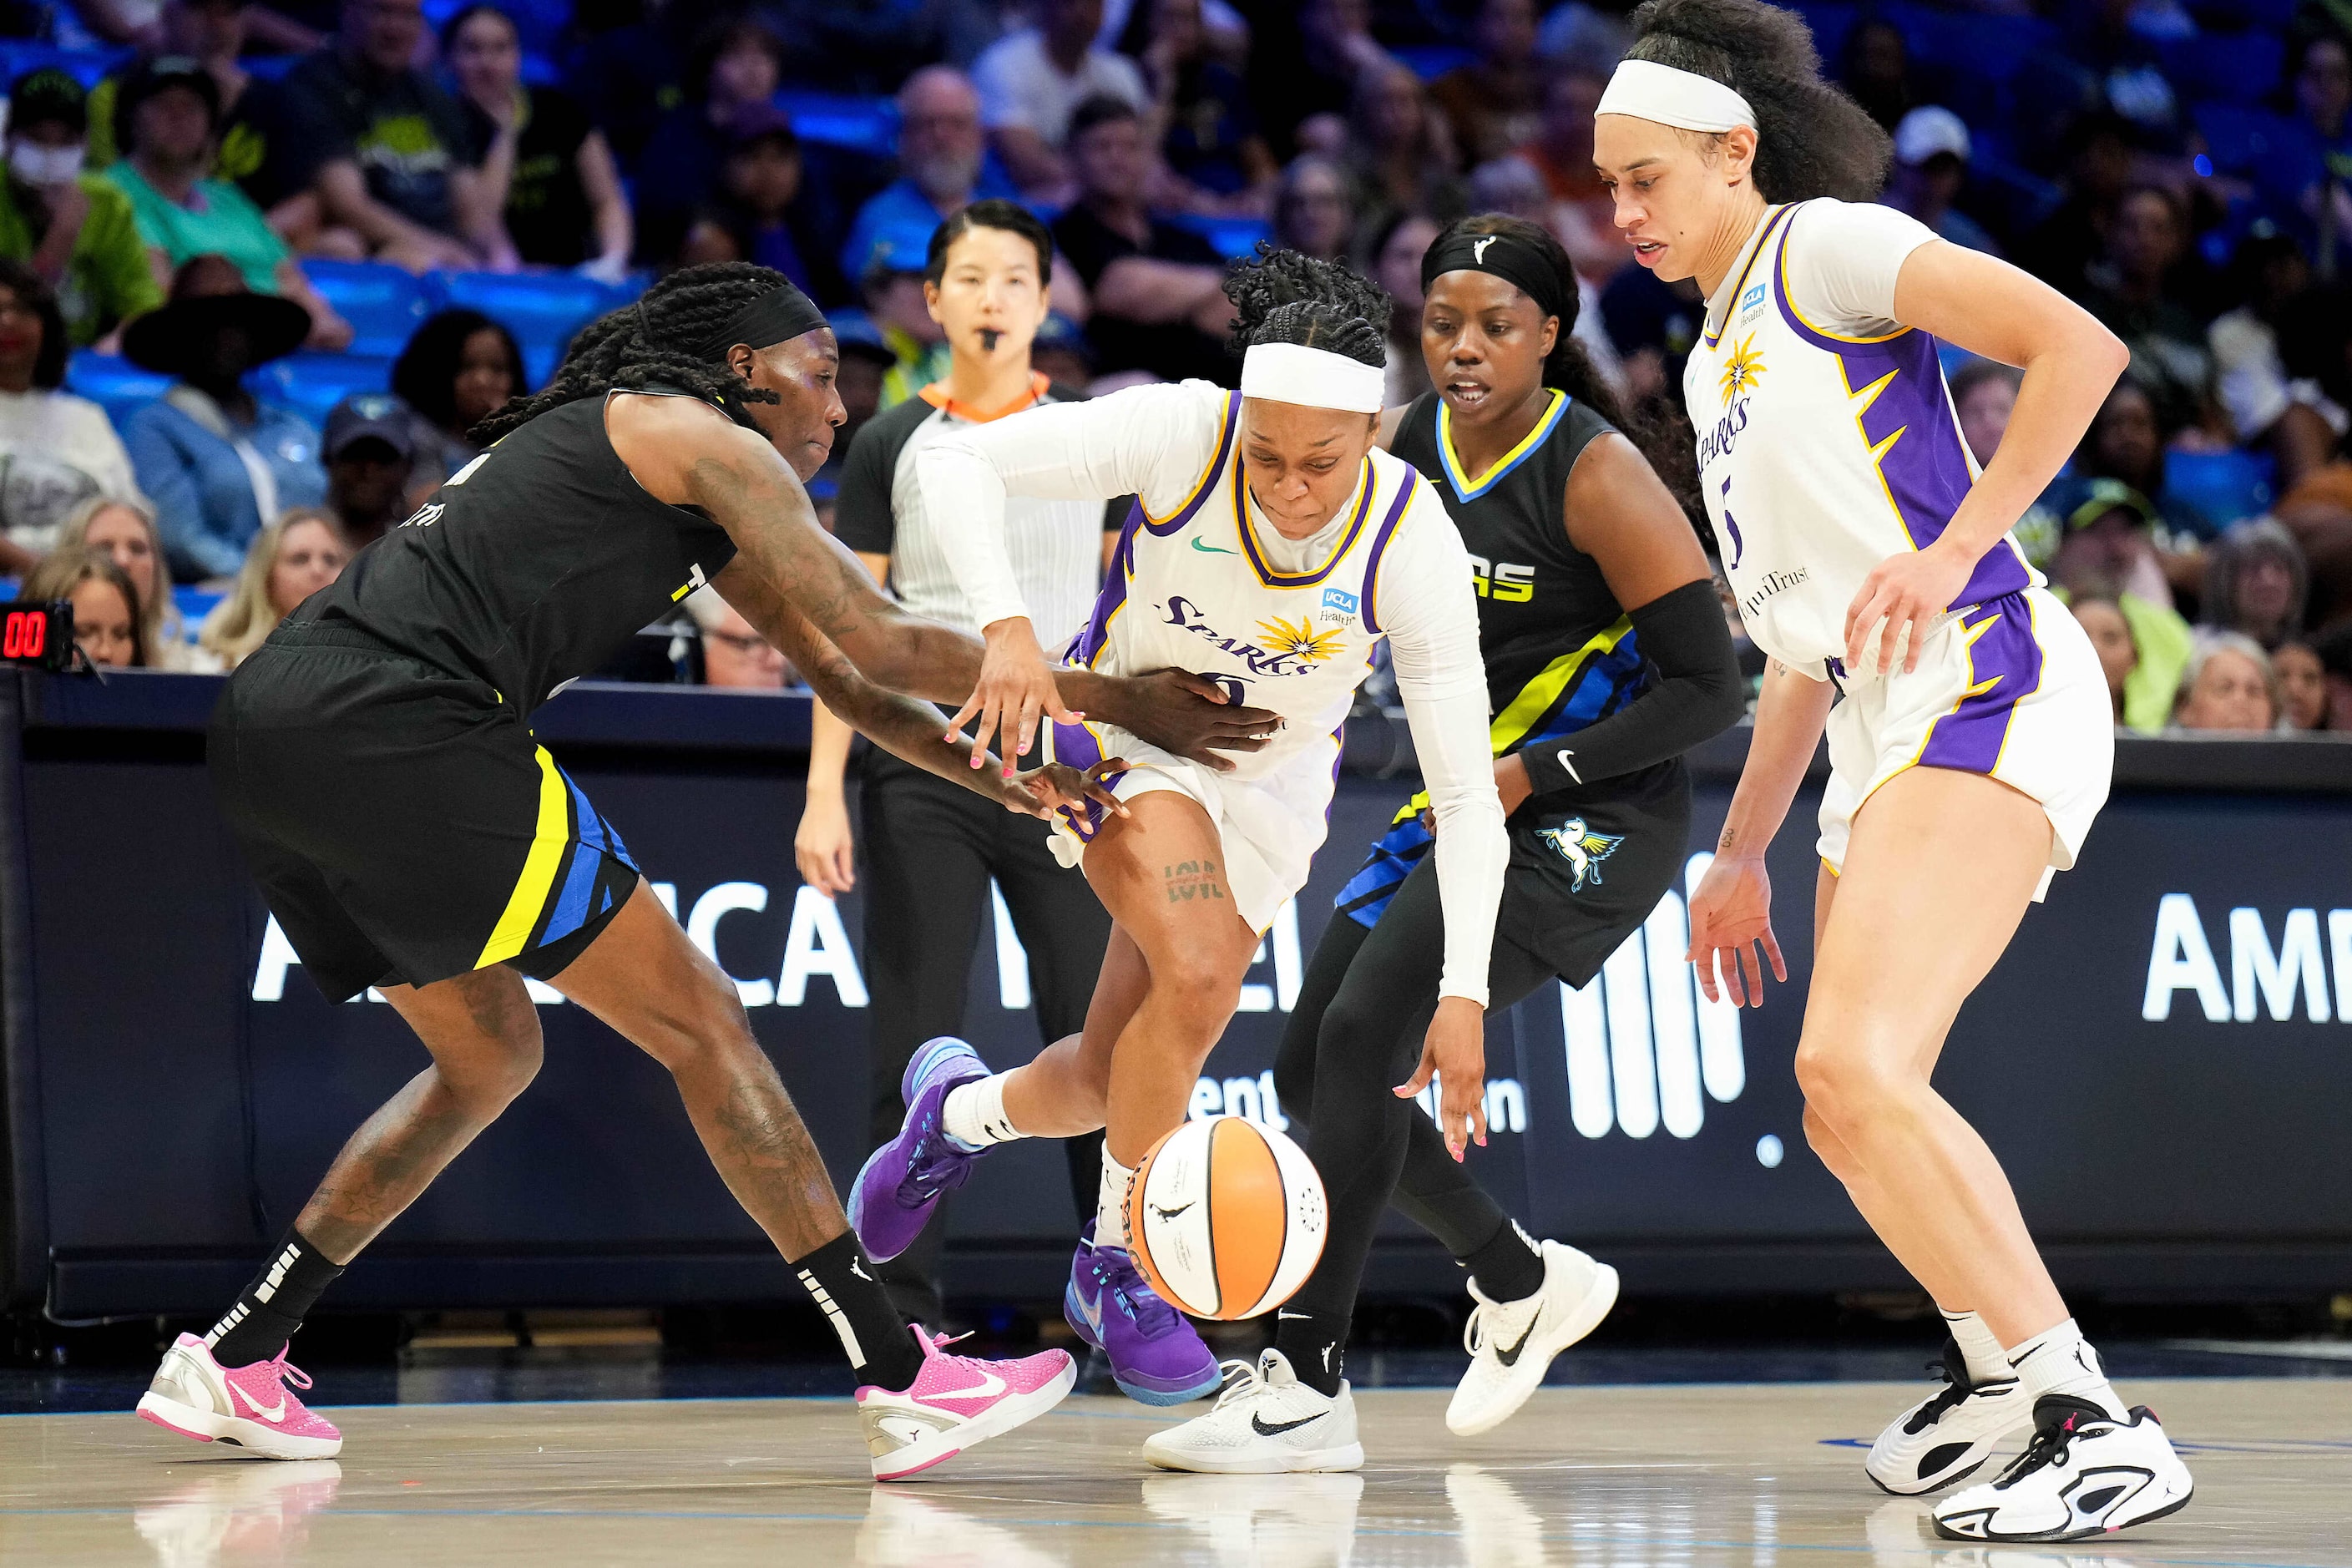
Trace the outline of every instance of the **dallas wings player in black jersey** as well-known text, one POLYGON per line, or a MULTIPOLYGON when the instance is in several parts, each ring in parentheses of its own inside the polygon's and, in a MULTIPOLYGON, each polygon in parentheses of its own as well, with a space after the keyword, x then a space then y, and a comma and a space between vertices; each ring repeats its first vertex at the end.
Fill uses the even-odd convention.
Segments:
MULTIPOLYGON (((1508 817, 1511 856, 1490 965, 1490 1012, 1506 1008, 1550 978, 1580 986, 1643 921, 1682 869, 1690 798, 1681 753, 1738 719, 1744 697, 1726 621, 1700 542, 1681 506, 1622 428, 1627 423, 1572 336, 1579 299, 1569 258, 1546 230, 1517 218, 1481 215, 1450 226, 1424 255, 1422 344, 1434 391, 1384 417, 1384 441, 1433 481, 1474 559, 1498 791, 1508 817)), ((1434 1008, 1443 938, 1424 796, 1415 796, 1344 890, 1307 970, 1274 1072, 1285 1111, 1309 1123, 1307 1148, 1330 1195, 1330 1230, 1318 1270, 1279 1313, 1275 1345, 1210 1415, 1150 1439, 1146 1457, 1170 1468, 1238 1470, 1351 1468, 1361 1460, 1341 1366, 1354 1300, 1377 1223, 1391 1197, 1471 1270, 1473 1363, 1447 1412, 1455 1433, 1482 1433, 1508 1417, 1540 1382, 1551 1357, 1591 1330, 1615 1300, 1615 1271, 1558 1242, 1531 1243, 1459 1164, 1465 1142, 1484 1142, 1483 1096, 1483 1044, 1459 1058, 1412 1057, 1434 1008), (1442 1130, 1411 1103, 1435 1071, 1445 1088, 1442 1130)))
MULTIPOLYGON (((530 735, 530 712, 692 590, 709 583, 803 668, 832 710, 904 758, 1032 814, 1107 795, 1078 774, 975 768, 936 710, 885 688, 959 702, 983 685, 981 642, 898 610, 816 523, 800 480, 823 463, 844 411, 833 384, 838 348, 816 309, 778 272, 729 263, 676 272, 635 305, 586 327, 551 385, 484 423, 499 441, 296 612, 231 679, 209 731, 209 756, 223 809, 283 931, 331 1001, 377 986, 430 1053, 431 1064, 352 1135, 264 1268, 208 1336, 181 1335, 138 1410, 165 1428, 278 1458, 337 1453, 341 1434, 289 1392, 310 1382, 286 1362, 288 1342, 322 1290, 531 1081, 541 1057, 541 1034, 522 977, 540 977, 667 1066, 713 1163, 832 1321, 863 1384, 856 1394, 876 1477, 908 1475, 1043 1412, 1066 1394, 1075 1372, 1064 1352, 987 1363, 950 1355, 892 1310, 847 1225, 823 1163, 727 979, 656 900, 618 835, 530 735)), ((1065 671, 1062 689, 1097 712, 1121 705, 1183 751, 1246 750, 1273 715, 1223 707, 1185 691, 1181 677, 1116 681, 1065 671)))

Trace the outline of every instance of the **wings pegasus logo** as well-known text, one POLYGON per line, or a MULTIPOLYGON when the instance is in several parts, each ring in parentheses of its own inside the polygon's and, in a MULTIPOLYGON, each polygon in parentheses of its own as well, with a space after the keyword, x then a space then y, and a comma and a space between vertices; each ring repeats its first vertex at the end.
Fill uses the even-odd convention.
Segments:
POLYGON ((1601 864, 1623 843, 1623 836, 1612 836, 1591 831, 1581 817, 1570 817, 1559 827, 1538 829, 1538 836, 1570 863, 1573 873, 1572 891, 1581 892, 1589 882, 1595 886, 1601 885, 1601 864))
POLYGON ((1766 368, 1761 353, 1756 349, 1752 333, 1735 346, 1721 373, 1720 385, 1724 405, 1727 409, 1738 396, 1754 390, 1766 368))

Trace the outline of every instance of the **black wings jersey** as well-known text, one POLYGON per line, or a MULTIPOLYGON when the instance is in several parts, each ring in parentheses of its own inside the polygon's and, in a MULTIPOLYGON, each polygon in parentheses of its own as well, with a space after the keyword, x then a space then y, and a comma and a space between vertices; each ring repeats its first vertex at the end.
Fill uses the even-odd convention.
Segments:
POLYGON ((336 582, 305 602, 294 619, 350 626, 433 668, 485 680, 527 713, 563 684, 599 668, 636 632, 717 574, 736 553, 732 539, 698 510, 664 504, 644 490, 614 451, 604 427, 604 398, 587 398, 552 409, 509 434, 452 478, 413 517, 358 554, 336 582))
POLYGON ((1407 408, 1391 447, 1434 483, 1472 557, 1479 602, 1482 651, 1489 681, 1492 749, 1496 756, 1572 732, 1614 711, 1635 695, 1651 675, 1633 628, 1594 561, 1570 542, 1563 521, 1567 480, 1578 458, 1592 438, 1612 428, 1600 416, 1555 388, 1549 406, 1528 437, 1475 481, 1461 470, 1449 437, 1449 414, 1437 393, 1425 394, 1407 408))

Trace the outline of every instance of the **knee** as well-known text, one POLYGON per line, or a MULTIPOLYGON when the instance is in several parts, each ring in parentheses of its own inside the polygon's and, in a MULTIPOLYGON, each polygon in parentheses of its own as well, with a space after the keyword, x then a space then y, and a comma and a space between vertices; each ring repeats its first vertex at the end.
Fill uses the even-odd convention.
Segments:
POLYGON ((634 1042, 675 1074, 751 1054, 762 1055, 731 980, 712 967, 699 983, 678 988, 650 1012, 634 1042))
POLYGON ((1239 999, 1239 975, 1231 967, 1211 957, 1181 952, 1165 956, 1151 968, 1151 1002, 1171 1016, 1198 1024, 1203 1052, 1216 1041, 1239 999))
POLYGON ((1801 1044, 1795 1058, 1795 1074, 1805 1100, 1808 1135, 1818 1151, 1822 1141, 1812 1139, 1816 1125, 1823 1134, 1850 1145, 1863 1130, 1900 1105, 1906 1087, 1902 1074, 1888 1069, 1872 1053, 1844 1042, 1828 1046, 1810 1038, 1801 1044))
POLYGON ((441 1081, 467 1117, 485 1123, 495 1119, 530 1086, 543 1061, 543 1041, 534 1016, 526 1029, 500 1037, 491 1048, 472 1054, 462 1065, 440 1064, 441 1081))

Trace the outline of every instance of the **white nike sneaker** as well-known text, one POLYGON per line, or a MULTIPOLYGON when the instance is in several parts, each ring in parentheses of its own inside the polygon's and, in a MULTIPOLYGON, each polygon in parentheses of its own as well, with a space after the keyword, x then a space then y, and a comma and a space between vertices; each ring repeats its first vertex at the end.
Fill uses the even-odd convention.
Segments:
POLYGON ((1464 1344, 1474 1357, 1447 1408, 1446 1424, 1454 1434, 1467 1436, 1489 1431, 1516 1413, 1541 1383, 1554 1356, 1588 1335, 1606 1316, 1618 1298, 1619 1276, 1613 1268, 1565 1244, 1547 1239, 1538 1246, 1545 1266, 1544 1285, 1534 1294, 1517 1301, 1496 1302, 1482 1293, 1474 1277, 1467 1287, 1477 1303, 1465 1326, 1464 1344))
POLYGON ((2005 1436, 2032 1426, 2032 1412, 2015 1377, 1981 1384, 1971 1384, 1964 1355, 1955 1341, 1948 1339, 1939 1359, 1927 1364, 1945 1380, 1946 1387, 1908 1409, 1880 1434, 1864 1462, 1867 1475, 1881 1489, 1898 1496, 1921 1496, 1961 1480, 1982 1466, 2005 1436))
POLYGON ((1222 1363, 1230 1377, 1211 1412, 1152 1436, 1144 1443, 1144 1458, 1163 1469, 1244 1475, 1358 1469, 1363 1462, 1349 1385, 1344 1380, 1335 1398, 1298 1381, 1288 1361, 1278 1350, 1267 1349, 1255 1367, 1239 1361, 1222 1363))
POLYGON ((2183 1508, 2191 1499, 2194 1484, 2150 1409, 2136 1406, 2124 1421, 2069 1395, 2050 1394, 2035 1403, 2035 1435, 2026 1449, 1992 1482, 1967 1489, 1938 1506, 1933 1515, 1937 1533, 1949 1539, 2002 1542, 2059 1542, 2088 1538, 2159 1519, 2183 1508))

